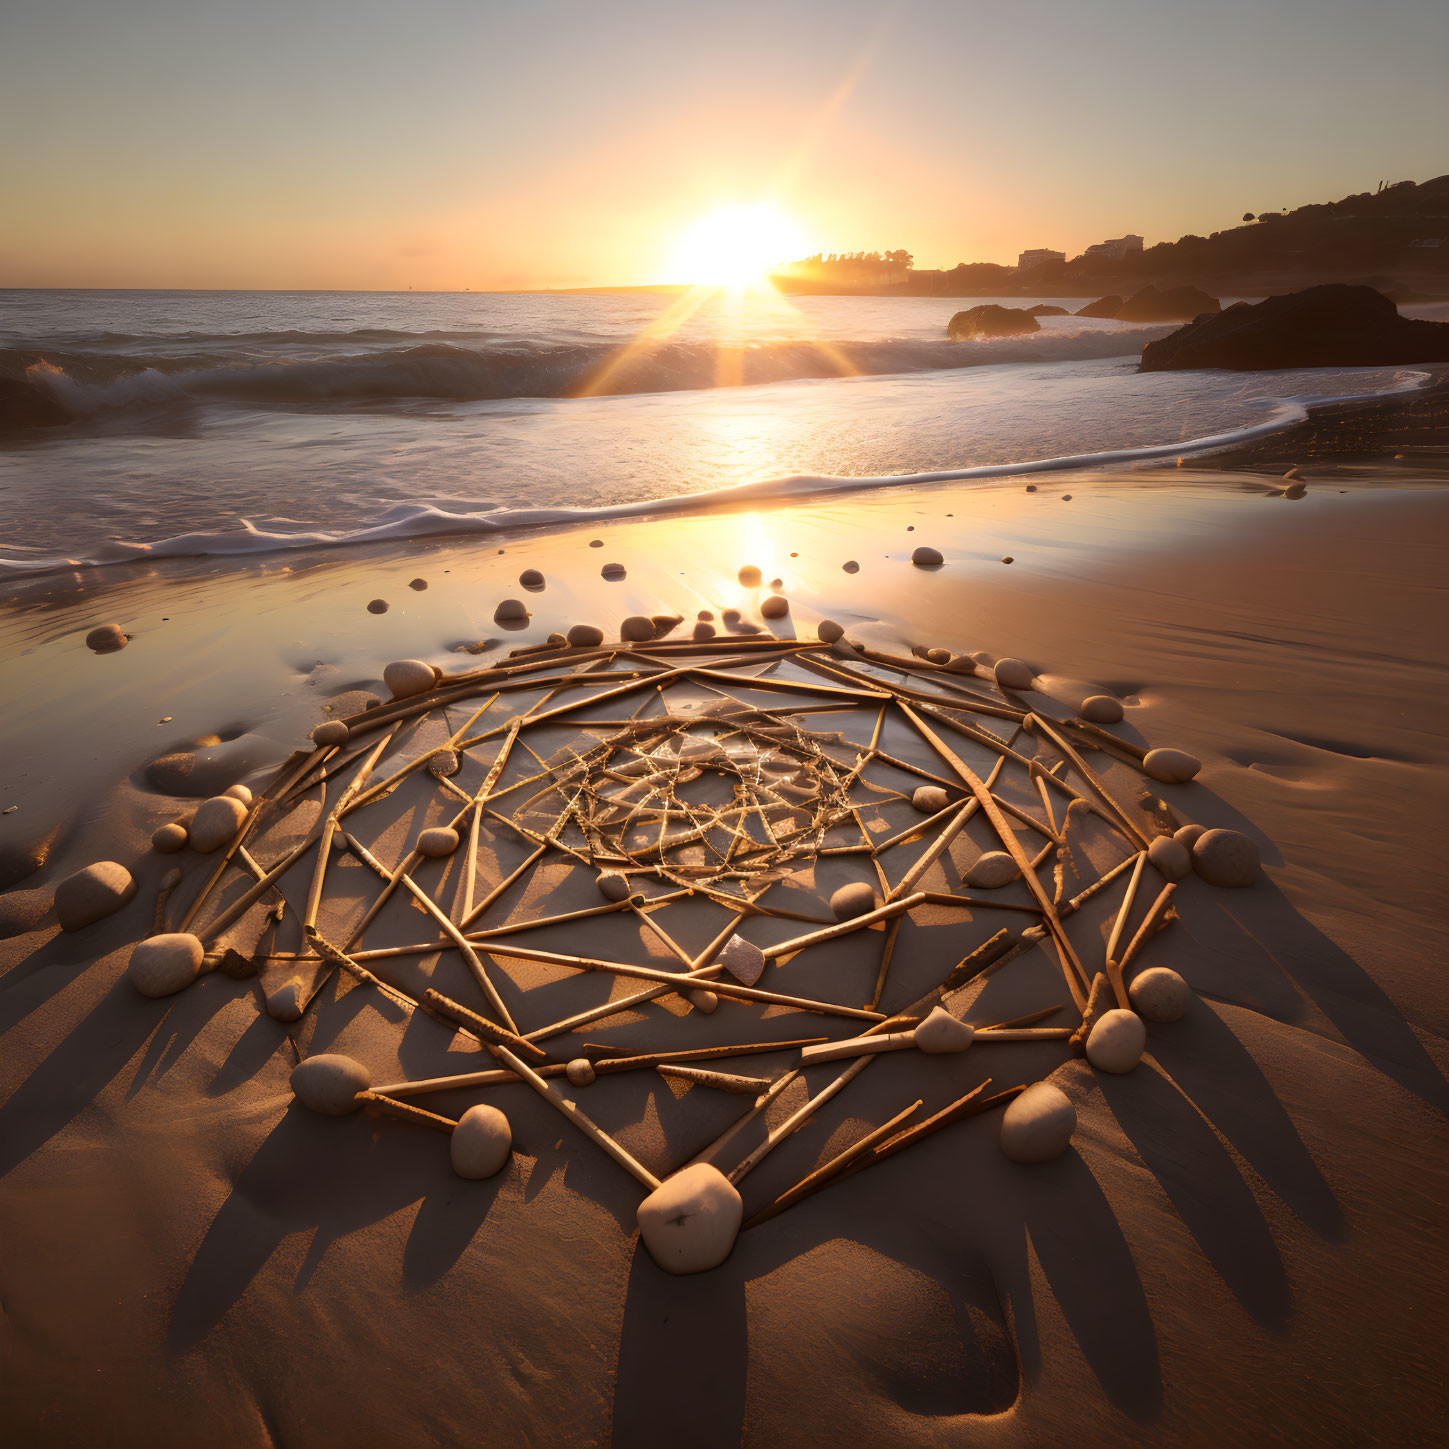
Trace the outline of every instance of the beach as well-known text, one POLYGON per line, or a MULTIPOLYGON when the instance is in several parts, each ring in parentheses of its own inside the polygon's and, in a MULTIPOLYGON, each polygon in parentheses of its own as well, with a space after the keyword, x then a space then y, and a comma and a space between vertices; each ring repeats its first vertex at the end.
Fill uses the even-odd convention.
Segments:
MULTIPOLYGON (((1444 586, 1449 490, 1432 441, 1420 436, 1364 461, 1302 455, 1306 496, 1287 498, 1279 468, 1112 466, 756 499, 658 517, 612 516, 527 529, 26 571, 0 616, 8 694, 0 850, 54 836, 45 865, 13 889, 47 888, 97 858, 127 863, 140 887, 122 911, 77 933, 43 922, 0 942, 0 1215, 11 1250, 0 1273, 6 1365, 0 1410, 19 1443, 410 1443, 749 1444, 1162 1443, 1431 1444, 1442 1431, 1445 1227, 1449 927, 1435 864, 1445 843, 1449 647, 1444 586), (1186 818, 1249 833, 1265 870, 1247 891, 1183 884, 1178 925, 1148 949, 1187 978, 1195 999, 1181 1021, 1152 1028, 1143 1065, 1113 1077, 1043 1041, 966 1064, 999 1087, 1048 1076, 1072 1098, 1080 1126, 1066 1156, 1027 1169, 1002 1157, 999 1113, 966 1120, 744 1232, 722 1267, 679 1279, 659 1271, 634 1232, 638 1187, 520 1086, 496 1089, 514 1124, 515 1158, 498 1178, 459 1180, 432 1134, 368 1115, 326 1122, 295 1105, 287 1081, 300 1051, 349 1050, 399 1077, 471 1070, 476 1054, 414 1027, 384 998, 353 991, 293 1027, 258 1010, 257 983, 212 973, 178 996, 148 1001, 124 977, 131 943, 147 932, 166 858, 147 848, 155 827, 233 782, 261 788, 321 720, 380 697, 386 662, 417 657, 455 675, 586 622, 614 641, 626 616, 735 609, 766 636, 808 640, 827 617, 877 652, 939 647, 1028 660, 1036 698, 1074 710, 1087 693, 1121 698, 1126 738, 1191 751, 1204 765, 1193 783, 1156 787, 1186 818), (790 613, 767 620, 741 566, 778 580, 790 613), (93 654, 84 636, 110 620, 132 637, 118 653, 93 654), (526 626, 505 630, 493 612, 509 596, 527 601, 526 626), (918 544, 941 551, 940 569, 911 565, 918 544)), ((743 1188, 747 1215, 894 1111, 923 1078, 899 1052, 825 1110, 743 1188)), ((656 1086, 646 1103, 605 1081, 579 1099, 661 1176, 727 1126, 738 1102, 656 1086)), ((569 994, 514 964, 515 978, 568 1011, 569 994)), ((589 950, 593 927, 581 922, 561 949, 589 950)))

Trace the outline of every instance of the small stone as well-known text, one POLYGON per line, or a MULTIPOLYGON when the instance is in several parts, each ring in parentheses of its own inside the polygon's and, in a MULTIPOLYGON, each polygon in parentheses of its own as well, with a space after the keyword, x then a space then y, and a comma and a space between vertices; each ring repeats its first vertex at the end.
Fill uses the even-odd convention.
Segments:
POLYGON ((830 897, 830 907, 838 921, 852 919, 874 910, 878 903, 876 891, 866 882, 852 882, 837 889, 830 897))
POLYGON ((1021 692, 1031 688, 1035 675, 1031 666, 1018 658, 1008 657, 996 661, 994 673, 996 683, 1003 688, 1021 692))
POLYGON ((789 604, 787 599, 779 595, 769 595, 760 604, 761 615, 766 618, 780 618, 786 616, 789 611, 789 604))
POLYGON ((695 623, 692 630, 692 636, 695 640, 702 641, 714 638, 717 632, 714 626, 706 622, 700 621, 695 623))
POLYGON ((664 638, 683 622, 682 615, 674 615, 656 614, 651 616, 651 621, 654 626, 654 639, 664 638))
POLYGON ((765 968, 765 956, 759 947, 740 936, 733 934, 715 957, 715 963, 721 965, 743 985, 752 986, 758 981, 765 968))
POLYGON ((1301 481, 1296 481, 1289 484, 1283 491, 1283 497, 1292 500, 1298 500, 1306 497, 1307 485, 1301 481))
POLYGON ((1124 1074, 1131 1071, 1139 1062, 1146 1043, 1146 1028, 1141 1018, 1134 1011, 1115 1009, 1105 1013, 1091 1030, 1086 1043, 1086 1056, 1092 1067, 1114 1074, 1124 1074))
POLYGON ((651 617, 635 615, 626 617, 620 627, 620 640, 638 642, 652 640, 654 636, 654 625, 651 617))
POLYGON ((552 647, 566 647, 568 642, 563 634, 556 632, 552 632, 546 638, 546 643, 552 647))
POLYGON ((1153 967, 1140 972, 1129 985, 1128 994, 1136 1013, 1145 1020, 1160 1023, 1175 1022, 1183 1016, 1191 1002, 1192 992, 1185 980, 1176 972, 1166 967, 1153 967))
POLYGON ((448 778, 456 774, 460 767, 460 760, 457 752, 451 749, 443 749, 432 755, 428 762, 427 769, 436 778, 448 778))
POLYGON ((1061 501, 1071 501, 1073 495, 1069 494, 1062 494, 1061 497, 1061 501))
POLYGON ((636 1215, 642 1241, 656 1264, 669 1273, 686 1274, 705 1271, 719 1265, 731 1254, 743 1213, 740 1194, 718 1169, 707 1163, 697 1163, 671 1175, 640 1204, 636 1215))
POLYGON ((1148 848, 1148 859, 1167 883, 1178 883, 1187 878, 1193 868, 1191 852, 1187 846, 1170 836, 1158 836, 1151 841, 1148 848))
POLYGON ((544 587, 545 583, 544 575, 538 569, 530 568, 524 570, 519 576, 518 581, 522 586, 535 589, 544 587))
POLYGON ((626 567, 616 561, 605 565, 601 570, 601 576, 607 581, 618 581, 626 577, 626 567))
POLYGON ((983 853, 963 875, 963 882, 969 887, 977 889, 997 889, 1016 879, 1019 874, 1019 868, 1016 861, 1009 853, 1001 851, 983 853))
POLYGON ((778 590, 783 587, 783 580, 780 578, 771 579, 769 586, 771 589, 778 590))
POLYGON ((512 598, 501 600, 495 609, 494 621, 501 624, 506 622, 524 620, 529 617, 529 613, 523 602, 512 598))
POLYGON ((439 826, 425 829, 419 834, 416 850, 425 857, 433 859, 446 857, 456 850, 460 842, 459 832, 448 826, 439 826))
POLYGON ((755 587, 760 585, 762 581, 762 573, 759 568, 752 566, 742 566, 738 571, 737 577, 740 584, 746 587, 755 587))
POLYGON ((911 560, 913 564, 919 567, 931 567, 943 565, 944 560, 943 555, 935 548, 922 545, 914 549, 911 560))
POLYGON ((949 663, 952 656, 948 649, 938 647, 929 649, 924 653, 927 661, 943 666, 949 663))
POLYGON ((1178 828, 1173 834, 1173 838, 1191 850, 1196 841, 1206 832, 1207 827, 1201 824, 1189 823, 1178 828))
POLYGON ((596 1072, 593 1064, 587 1058, 577 1058, 568 1062, 565 1073, 568 1082, 575 1087, 585 1087, 593 1084, 596 1078, 596 1072))
POLYGON ((1037 1082, 1028 1087, 1008 1105, 1003 1117, 1000 1140, 1003 1152, 1010 1160, 1021 1163, 1038 1163, 1052 1160, 1061 1155, 1069 1145, 1077 1124, 1077 1114, 1071 1101, 1059 1088, 1048 1082, 1037 1082))
POLYGON ((185 847, 188 841, 188 831, 185 827, 175 822, 171 822, 160 827, 152 834, 151 841, 153 847, 158 853, 167 854, 176 853, 185 847))
POLYGON ((1079 712, 1082 718, 1090 722, 1104 725, 1121 722, 1124 717, 1124 709, 1122 703, 1116 698, 1106 695, 1092 695, 1083 700, 1079 712))
POLYGON ((417 659, 405 659, 392 662, 385 666, 383 673, 384 682, 394 699, 403 699, 424 693, 432 689, 436 682, 436 675, 432 665, 417 659))
POLYGON ((305 1003, 304 988, 300 978, 292 977, 266 994, 265 1001, 267 1014, 274 1020, 290 1022, 300 1020, 303 1014, 305 1003))
POLYGON ((732 628, 736 626, 740 623, 742 616, 740 610, 731 608, 721 611, 721 619, 727 626, 732 628))
POLYGON ((698 611, 696 616, 698 620, 709 622, 713 621, 715 616, 712 611, 706 609, 702 609, 698 611))
POLYGON ((600 548, 604 545, 602 539, 589 540, 589 547, 594 548, 600 548))
POLYGON ((843 637, 845 632, 844 628, 833 620, 825 619, 820 622, 817 628, 817 636, 823 643, 835 643, 843 637))
POLYGON ((1014 563, 1014 557, 1010 555, 1006 555, 1001 558, 1001 563, 1005 565, 1009 565, 1014 563))
POLYGON ((231 842, 236 836, 246 816, 246 808, 232 796, 222 795, 205 800, 198 808, 189 830, 189 842, 192 848, 201 853, 210 853, 231 842))
POLYGON ((566 642, 573 647, 591 648, 596 647, 603 642, 603 631, 595 625, 581 623, 573 626, 567 631, 566 642))
POLYGON ((712 1014, 717 1009, 720 999, 714 992, 702 989, 687 992, 687 1000, 698 1010, 705 1014, 712 1014))
POLYGON ((1193 779, 1201 769, 1201 763, 1196 757, 1175 748, 1157 748, 1148 752, 1142 762, 1145 773, 1150 777, 1163 783, 1184 783, 1193 779))
POLYGON ((599 875, 597 882, 600 892, 610 901, 619 902, 627 899, 631 893, 629 882, 625 876, 616 872, 604 872, 599 875))
POLYGON ((243 784, 234 784, 221 793, 225 796, 236 799, 244 806, 249 807, 253 800, 253 794, 249 787, 243 784))
POLYGON ((370 1089, 372 1078, 367 1069, 354 1059, 341 1054, 319 1054, 305 1059, 291 1072, 290 1085, 294 1096, 308 1109, 329 1116, 347 1115, 359 1108, 358 1094, 370 1089))
POLYGON ((421 577, 413 578, 409 583, 409 587, 415 591, 423 591, 427 590, 429 586, 427 580, 421 577))
POLYGON ((921 785, 912 794, 912 806, 922 814, 933 815, 947 808, 949 801, 949 796, 943 787, 931 785, 921 785))
POLYGON ((339 746, 347 743, 350 733, 348 726, 340 720, 330 720, 318 725, 312 732, 311 737, 313 743, 321 747, 339 746))
POLYGON ((1037 485, 1033 484, 1025 485, 1024 491, 1028 493, 1033 493, 1037 491, 1037 485))
POLYGON ((479 1180, 493 1176, 507 1164, 512 1150, 511 1128, 507 1118, 498 1108, 485 1104, 478 1104, 465 1111, 450 1136, 450 1162, 456 1174, 464 1179, 479 1180))
POLYGON ((1253 841, 1241 832, 1219 828, 1205 831, 1192 845, 1192 863, 1198 875, 1210 884, 1227 888, 1241 888, 1253 884, 1260 872, 1259 852, 1253 841))
POLYGON ((912 1035, 915 1047, 920 1051, 930 1054, 958 1053, 968 1049, 974 1038, 974 1027, 958 1020, 942 1007, 937 1006, 915 1027, 912 1035))
POLYGON ((842 565, 842 570, 850 574, 858 573, 860 566, 858 562, 854 560, 849 560, 842 565))
POLYGON ((389 606, 388 602, 380 598, 371 601, 366 605, 369 612, 375 615, 380 615, 388 612, 389 606))
POLYGON ((86 645, 97 653, 108 653, 115 652, 125 647, 130 638, 118 624, 110 623, 92 629, 86 636, 86 645))
POLYGON ((138 943, 132 950, 128 967, 128 976, 136 990, 144 996, 155 998, 171 995, 194 982, 199 975, 205 954, 205 948, 199 938, 190 933, 170 933, 153 936, 138 943))

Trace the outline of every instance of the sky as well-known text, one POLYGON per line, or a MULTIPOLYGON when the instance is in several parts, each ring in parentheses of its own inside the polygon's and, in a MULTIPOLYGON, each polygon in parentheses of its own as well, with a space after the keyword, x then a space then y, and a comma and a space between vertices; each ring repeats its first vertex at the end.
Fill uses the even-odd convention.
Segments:
POLYGON ((1449 4, 1444 0, 877 0, 739 0, 710 6, 693 0, 408 0, 3 0, 0 32, 0 286, 435 290, 624 285, 680 280, 677 237, 716 207, 768 202, 797 222, 809 252, 907 248, 921 267, 1013 260, 1020 249, 1047 245, 1074 255, 1091 242, 1130 231, 1154 241, 1236 225, 1241 216, 1449 172, 1449 4))

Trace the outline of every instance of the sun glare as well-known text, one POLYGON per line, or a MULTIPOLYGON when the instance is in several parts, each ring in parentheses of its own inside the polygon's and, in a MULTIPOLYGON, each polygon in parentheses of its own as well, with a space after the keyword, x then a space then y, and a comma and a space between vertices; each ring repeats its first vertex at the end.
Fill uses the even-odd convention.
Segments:
POLYGON ((762 282, 774 266, 804 256, 807 249, 804 232, 798 224, 768 204, 725 206, 694 223, 681 235, 675 253, 673 270, 678 280, 695 285, 742 287, 762 282))

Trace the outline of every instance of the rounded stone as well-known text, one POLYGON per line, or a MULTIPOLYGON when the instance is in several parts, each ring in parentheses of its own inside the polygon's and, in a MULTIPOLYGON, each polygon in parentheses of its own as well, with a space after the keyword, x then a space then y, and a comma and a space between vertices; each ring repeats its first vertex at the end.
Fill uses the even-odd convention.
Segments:
POLYGON ((948 807, 949 799, 946 790, 940 786, 922 785, 913 792, 912 804, 916 810, 924 814, 933 815, 948 807))
POLYGON ((843 627, 833 620, 826 619, 821 621, 817 627, 817 636, 823 643, 834 643, 843 638, 845 631, 843 627))
POLYGON ((1101 724, 1109 724, 1121 722, 1124 717, 1124 709, 1120 700, 1108 695, 1092 695, 1083 701, 1079 711, 1082 718, 1090 722, 1101 724))
POLYGON ((237 800, 244 806, 249 807, 253 801, 253 793, 250 788, 243 784, 234 784, 222 792, 223 795, 237 800))
POLYGON ((118 624, 110 623, 91 629, 86 638, 86 645, 97 653, 106 653, 115 652, 125 647, 129 641, 129 637, 118 624))
POLYGON ((714 638, 717 632, 713 624, 703 621, 699 621, 694 624, 692 631, 692 637, 696 640, 702 641, 714 638))
POLYGON ((858 562, 854 560, 850 560, 845 562, 842 566, 843 571, 853 574, 858 572, 860 566, 858 562))
POLYGON ((842 921, 855 918, 874 910, 878 904, 876 891, 866 882, 852 882, 837 889, 830 897, 830 907, 837 920, 842 921))
POLYGON ((434 687, 436 676, 432 665, 417 659, 404 659, 391 662, 385 666, 383 673, 384 682, 395 699, 402 699, 425 693, 434 687))
POLYGON ((603 539, 597 539, 595 540, 590 540, 589 547, 594 548, 599 548, 603 547, 603 539))
POLYGON ((189 933, 170 933, 153 936, 138 943, 132 950, 128 967, 128 976, 135 989, 144 996, 155 998, 171 995, 192 984, 199 975, 205 954, 205 948, 199 938, 189 933))
POLYGON ((958 1053, 968 1049, 974 1038, 974 1029, 968 1024, 960 1021, 942 1007, 937 1006, 915 1027, 912 1034, 915 1048, 928 1054, 958 1053))
POLYGON ((573 626, 567 631, 566 640, 571 647, 595 648, 603 642, 603 631, 595 625, 580 623, 573 626))
POLYGON ((1010 565, 1014 563, 1014 557, 1010 555, 1006 555, 1001 558, 1000 562, 1005 565, 1010 565))
POLYGON ((618 872, 604 872, 599 875, 597 882, 601 894, 610 901, 619 902, 626 900, 631 894, 628 879, 618 872))
POLYGON ((210 853, 231 842, 236 836, 246 816, 246 809, 239 800, 226 794, 205 800, 197 809, 189 831, 189 841, 193 849, 201 853, 210 853))
POLYGON ((311 733, 311 738, 314 744, 321 747, 339 746, 347 743, 350 733, 348 726, 340 720, 328 720, 318 725, 311 733))
POLYGON ((430 757, 427 767, 430 774, 437 778, 448 778, 457 773, 460 767, 460 761, 457 752, 451 749, 440 749, 430 757))
POLYGON ((421 855, 434 859, 446 857, 456 850, 460 841, 459 833, 450 826, 438 826, 425 829, 419 835, 416 848, 421 855))
POLYGON ((732 935, 714 958, 714 963, 725 967, 742 985, 753 986, 763 973, 766 962, 762 950, 753 943, 738 935, 732 935))
POLYGON ((82 929, 112 914, 126 904, 136 892, 136 884, 129 871, 117 862, 101 861, 85 867, 68 877, 57 886, 55 894, 55 911, 62 930, 73 931, 82 929))
POLYGON ((427 580, 421 577, 417 577, 409 581, 409 588, 415 591, 426 591, 429 586, 427 580))
POLYGON ((1207 827, 1197 823, 1188 823, 1178 828, 1173 834, 1173 838, 1191 850, 1196 841, 1206 832, 1207 827))
POLYGON ((789 601, 781 595, 774 594, 766 597, 760 604, 760 611, 762 616, 768 618, 780 618, 786 616, 789 611, 789 601))
POLYGON ((170 822, 160 827, 152 834, 151 841, 153 847, 158 853, 169 854, 178 852, 185 847, 188 841, 188 830, 177 822, 170 822))
POLYGON ((465 1111, 450 1137, 450 1161, 456 1174, 466 1179, 478 1180, 493 1176, 507 1164, 512 1150, 511 1128, 507 1118, 498 1108, 485 1104, 478 1104, 465 1111))
POLYGON ((319 1054, 303 1060, 291 1073, 290 1085, 295 1098, 310 1110, 324 1115, 335 1116, 347 1115, 359 1109, 358 1094, 370 1088, 372 1080, 369 1071, 355 1059, 339 1054, 319 1054))
POLYGON ((655 627, 651 617, 635 615, 626 617, 620 627, 620 639, 626 641, 641 642, 653 639, 655 627))
POLYGON ((1165 783, 1184 783, 1193 779, 1201 769, 1201 761, 1184 751, 1168 747, 1150 750, 1143 759, 1143 769, 1150 778, 1165 783))
POLYGON ((1146 1029, 1142 1020, 1134 1011, 1115 1009, 1103 1013, 1086 1038, 1086 1058, 1093 1067, 1114 1074, 1124 1074, 1131 1071, 1139 1062, 1146 1043, 1146 1029))
POLYGON ((380 615, 388 612, 389 606, 388 601, 378 598, 370 601, 367 605, 367 610, 374 615, 380 615))
POLYGON ((1191 1002, 1192 996, 1191 988, 1177 972, 1165 967, 1151 967, 1139 973, 1128 986, 1128 996, 1137 1014, 1145 1020, 1160 1023, 1175 1022, 1183 1016, 1191 1002))
POLYGON ((670 1176, 641 1203, 636 1214, 642 1242, 657 1266, 675 1275, 702 1272, 719 1265, 728 1257, 736 1240, 742 1215, 741 1195, 717 1168, 707 1163, 696 1163, 670 1176))
POLYGON ((1192 863, 1198 875, 1210 884, 1221 887, 1238 888, 1249 886, 1257 879, 1260 869, 1259 851, 1253 841, 1241 832, 1222 828, 1205 831, 1192 845, 1192 863))
POLYGON ((1003 1152, 1010 1160, 1021 1163, 1037 1163, 1053 1160, 1067 1150, 1077 1125, 1076 1109, 1066 1094, 1049 1082, 1037 1082, 1028 1087, 1008 1104, 1003 1117, 1000 1142, 1003 1152))
POLYGON ((940 551, 930 546, 921 545, 914 549, 911 560, 913 564, 919 567, 933 567, 943 564, 944 558, 940 551))
POLYGON ((546 582, 544 576, 538 569, 530 568, 523 571, 519 576, 518 582, 524 587, 533 588, 542 588, 546 582))
POLYGON ((1168 883, 1179 883, 1192 873, 1192 856, 1187 846, 1170 836, 1158 836, 1151 841, 1148 848, 1148 859, 1168 883))
POLYGON ((585 1087, 593 1084, 596 1078, 596 1073, 593 1063, 585 1058, 577 1058, 568 1062, 565 1071, 568 1082, 575 1087, 585 1087))
POLYGON ((737 577, 740 584, 746 587, 758 587, 762 581, 762 573, 760 569, 754 566, 742 566, 738 571, 737 577))
POLYGON ((1016 861, 1009 853, 1002 851, 985 852, 974 862, 963 875, 963 882, 970 887, 980 889, 997 889, 1016 879, 1020 872, 1016 861))
POLYGON ((616 562, 612 562, 602 566, 601 575, 605 580, 612 581, 620 580, 626 577, 626 570, 624 565, 616 562))
POLYGON ((1021 691, 1030 689, 1035 676, 1031 666, 1017 658, 1007 657, 997 661, 994 672, 996 683, 1004 688, 1021 691))
POLYGON ((495 609, 494 618, 495 623, 524 620, 529 617, 529 613, 523 602, 509 597, 499 602, 495 609))
POLYGON ((720 999, 714 992, 702 989, 687 992, 687 998, 691 1005, 704 1014, 712 1014, 717 1009, 720 999))

